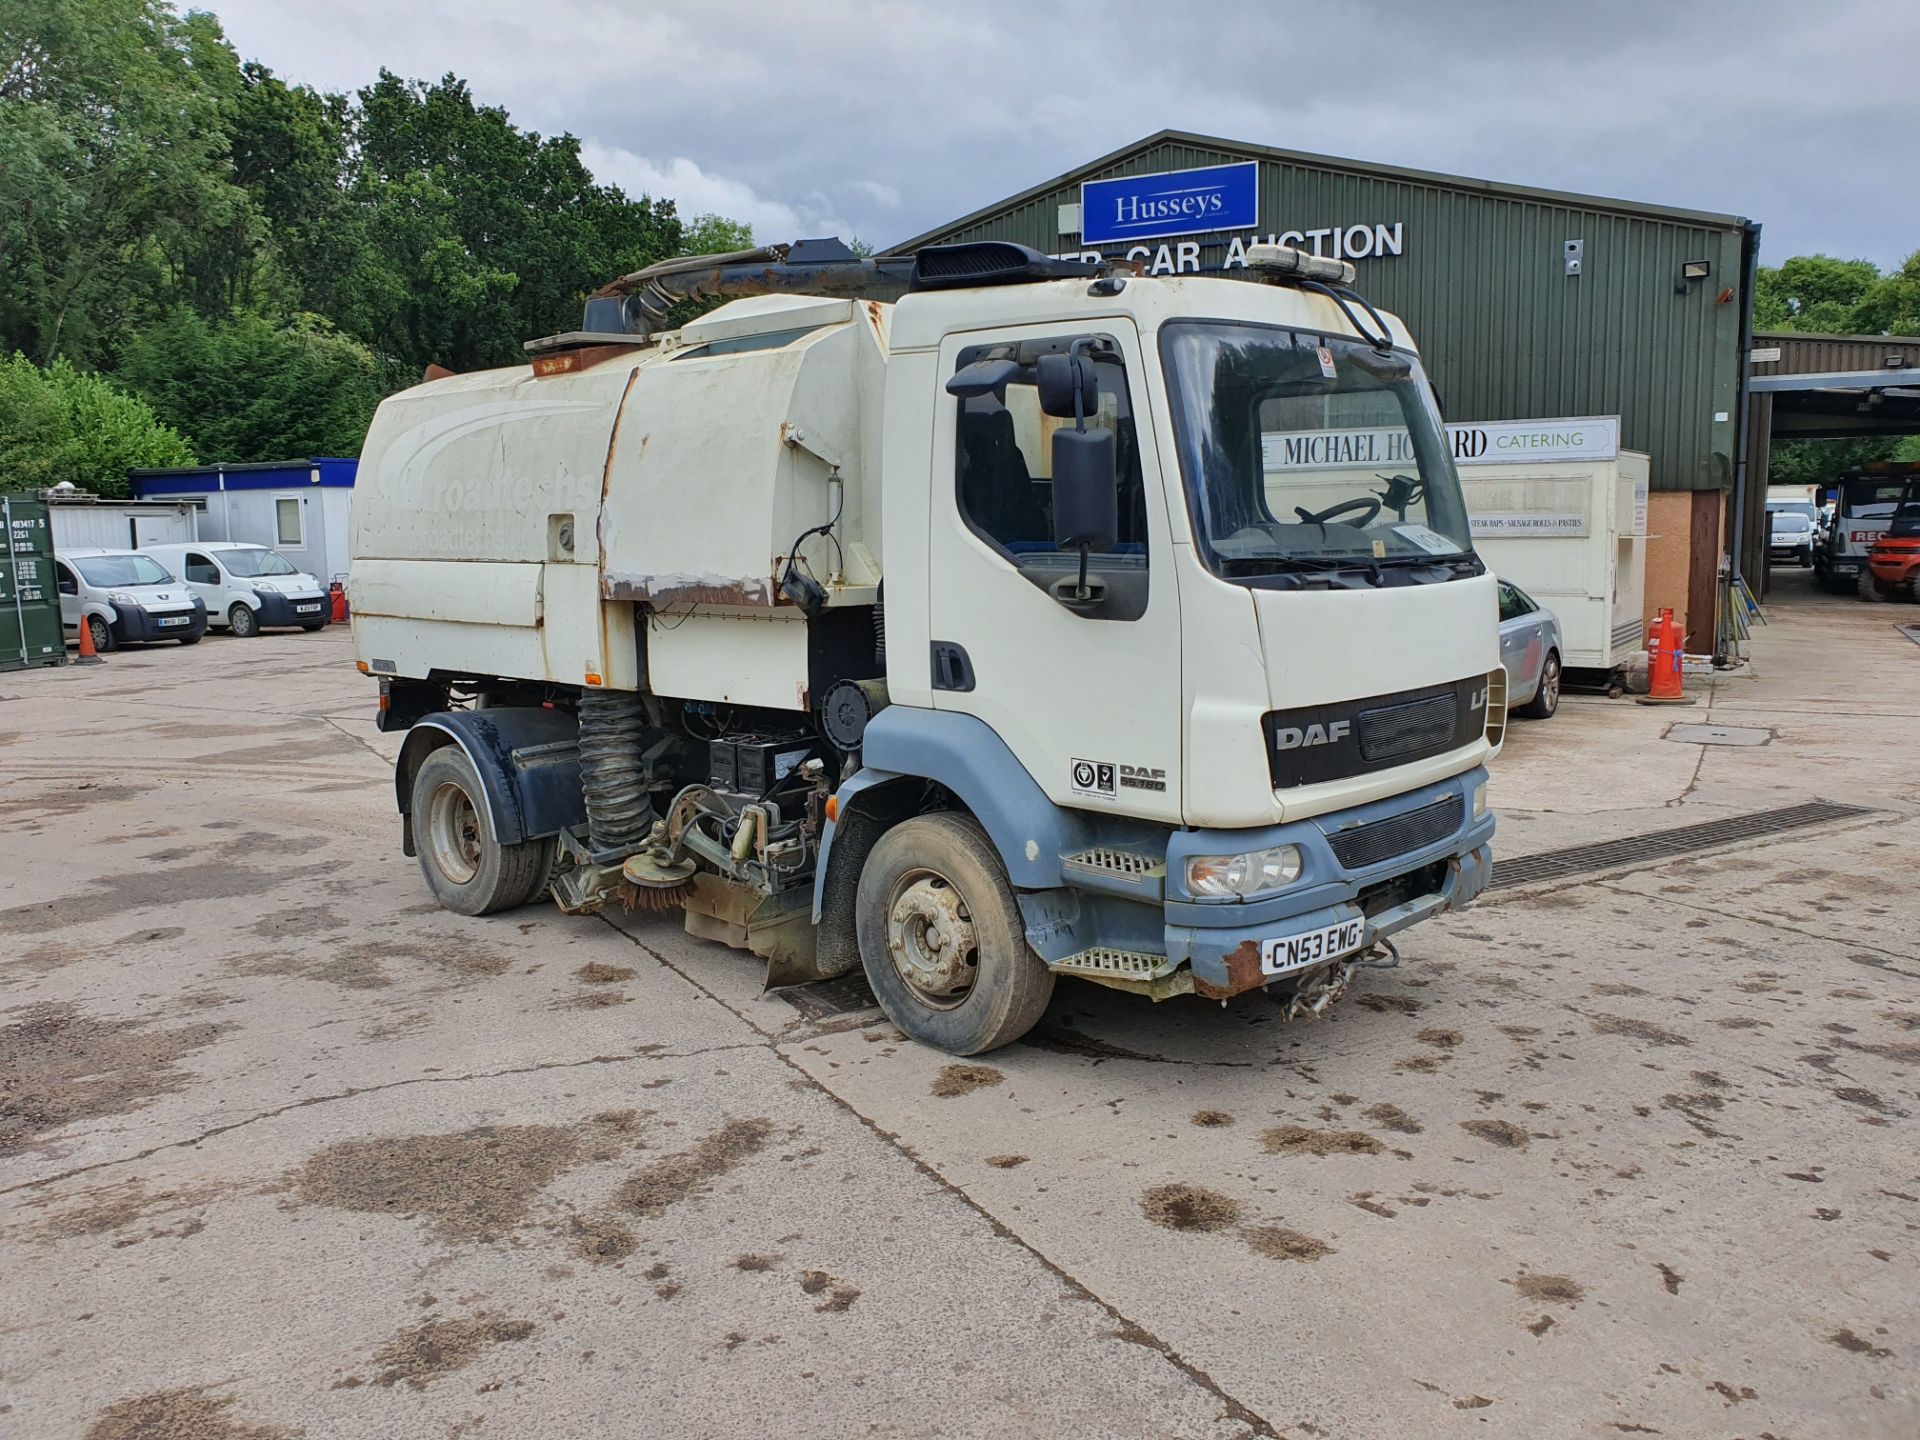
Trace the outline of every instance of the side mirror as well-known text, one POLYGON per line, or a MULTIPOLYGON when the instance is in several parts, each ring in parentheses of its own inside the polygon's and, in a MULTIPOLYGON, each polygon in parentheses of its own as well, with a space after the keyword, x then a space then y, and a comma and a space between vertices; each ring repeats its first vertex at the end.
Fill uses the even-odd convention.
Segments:
POLYGON ((1114 433, 1108 429, 1079 430, 1060 429, 1052 436, 1052 519, 1056 546, 1062 549, 1107 550, 1116 542, 1118 529, 1118 487, 1117 456, 1114 433))
POLYGON ((1012 359, 984 359, 965 366, 948 380, 945 387, 949 394, 965 399, 998 392, 1019 375, 1021 367, 1012 359))
POLYGON ((1084 355, 1068 353, 1051 353, 1038 356, 1035 363, 1038 396, 1042 412, 1050 417, 1071 419, 1095 413, 1098 407, 1097 378, 1093 364, 1084 355))

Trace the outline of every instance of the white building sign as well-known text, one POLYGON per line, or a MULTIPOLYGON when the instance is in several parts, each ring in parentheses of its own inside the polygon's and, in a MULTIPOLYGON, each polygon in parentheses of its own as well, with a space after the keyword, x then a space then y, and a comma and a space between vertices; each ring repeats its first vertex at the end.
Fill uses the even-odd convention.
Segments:
MULTIPOLYGON (((1448 424, 1445 428, 1455 463, 1461 467, 1615 459, 1619 453, 1619 420, 1618 416, 1448 424)), ((1403 428, 1270 432, 1262 435, 1263 467, 1267 472, 1373 467, 1409 463, 1412 453, 1408 432, 1403 428)))

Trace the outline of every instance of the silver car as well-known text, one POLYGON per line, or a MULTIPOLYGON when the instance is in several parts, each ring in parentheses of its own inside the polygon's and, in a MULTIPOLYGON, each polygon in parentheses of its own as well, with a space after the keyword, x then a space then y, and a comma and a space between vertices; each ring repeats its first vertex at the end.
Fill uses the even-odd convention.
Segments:
POLYGON ((1546 719, 1556 712, 1561 690, 1563 646, 1558 618, 1510 582, 1498 581, 1501 660, 1509 675, 1509 711, 1525 718, 1546 719))

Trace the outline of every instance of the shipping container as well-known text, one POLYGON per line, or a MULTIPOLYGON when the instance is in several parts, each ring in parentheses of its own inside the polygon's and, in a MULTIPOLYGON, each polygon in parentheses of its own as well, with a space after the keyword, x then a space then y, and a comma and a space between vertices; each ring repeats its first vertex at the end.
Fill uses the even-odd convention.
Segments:
POLYGON ((54 580, 52 532, 47 504, 28 495, 0 496, 0 516, 7 538, 4 554, 0 554, 0 671, 20 670, 31 666, 64 664, 66 657, 58 594, 54 580))

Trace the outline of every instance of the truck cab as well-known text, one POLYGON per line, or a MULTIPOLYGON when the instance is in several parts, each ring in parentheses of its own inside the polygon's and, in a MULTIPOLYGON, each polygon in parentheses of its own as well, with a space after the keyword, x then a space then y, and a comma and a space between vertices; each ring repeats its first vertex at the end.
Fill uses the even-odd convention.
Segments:
MULTIPOLYGON (((381 678, 388 725, 411 727, 395 777, 406 840, 443 903, 478 914, 551 891, 564 908, 672 900, 694 931, 765 955, 772 983, 864 970, 883 1006, 909 1035, 960 1054, 1006 1044, 1035 1023, 1060 975, 1163 998, 1275 989, 1290 1014, 1319 1012, 1408 925, 1471 901, 1492 869, 1484 767, 1505 729, 1494 580, 1476 556, 1434 398, 1405 327, 1290 252, 1272 257, 1268 282, 1135 276, 986 244, 921 253, 896 304, 837 297, 853 276, 817 266, 805 295, 755 293, 672 332, 635 318, 633 298, 693 274, 699 293, 721 293, 726 266, 647 273, 521 369, 435 381, 386 402, 368 440, 354 515, 353 620, 362 669, 381 678)), ((768 287, 771 266, 740 261, 741 287, 768 287)))

